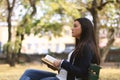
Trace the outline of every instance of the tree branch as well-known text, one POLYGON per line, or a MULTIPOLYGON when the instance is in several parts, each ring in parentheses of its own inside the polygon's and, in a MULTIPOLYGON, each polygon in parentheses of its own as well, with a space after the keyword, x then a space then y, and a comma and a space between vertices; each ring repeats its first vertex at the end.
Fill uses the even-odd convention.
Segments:
POLYGON ((7 5, 8 11, 10 9, 10 5, 9 0, 7 0, 7 5))
POLYGON ((86 7, 87 10, 91 12, 91 8, 86 7))
POLYGON ((93 6, 91 8, 87 7, 86 9, 92 13, 94 13, 94 11, 97 7, 97 1, 95 0, 93 0, 91 5, 93 6))
POLYGON ((12 5, 11 7, 10 4, 9 0, 7 0, 8 7, 8 11, 10 8, 12 10, 15 4, 15 1, 17 0, 13 0, 12 5))
POLYGON ((117 3, 120 3, 120 0, 116 0, 117 3))
POLYGON ((101 0, 100 5, 104 4, 103 3, 103 0, 101 0))
POLYGON ((103 0, 101 0, 100 6, 97 7, 98 10, 102 10, 105 5, 106 7, 106 4, 115 2, 113 1, 108 1, 104 3, 103 4, 103 0))
POLYGON ((114 32, 115 32, 113 28, 109 29, 109 32, 107 32, 111 34, 108 35, 108 39, 109 39, 106 46, 104 47, 102 53, 105 53, 102 55, 101 62, 102 60, 102 64, 105 60, 110 48, 113 43, 115 39, 114 38, 114 32))
POLYGON ((17 0, 13 0, 11 8, 12 8, 12 10, 15 5, 15 1, 17 0))
POLYGON ((31 14, 31 18, 36 12, 35 0, 29 0, 31 6, 33 10, 31 14))

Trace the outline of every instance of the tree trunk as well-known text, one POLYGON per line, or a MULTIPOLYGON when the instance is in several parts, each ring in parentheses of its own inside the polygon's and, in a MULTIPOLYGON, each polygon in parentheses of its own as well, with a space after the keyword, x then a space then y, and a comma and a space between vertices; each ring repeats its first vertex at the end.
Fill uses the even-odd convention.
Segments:
POLYGON ((12 68, 13 67, 15 66, 15 61, 16 63, 15 58, 16 60, 16 55, 17 54, 13 53, 12 52, 11 57, 9 64, 12 68))
MULTIPOLYGON (((21 53, 22 44, 21 42, 20 47, 17 55, 17 59, 16 59, 18 63, 20 63, 20 59, 21 53)), ((25 40, 24 39, 24 34, 20 34, 22 35, 16 35, 21 37, 21 41, 25 40)), ((18 34, 19 34, 19 33, 18 32, 18 34)))
MULTIPOLYGON (((9 0, 8 2, 8 9, 7 7, 8 11, 7 21, 8 25, 8 42, 12 41, 11 40, 11 34, 12 36, 11 29, 11 16, 12 12, 11 14, 12 10, 10 7, 9 0)), ((9 64, 10 64, 10 58, 11 60, 10 55, 12 55, 8 52, 10 51, 7 51, 7 57, 6 55, 7 59, 6 59, 9 64)), ((6 47, 9 48, 9 47, 10 46, 6 47)))
MULTIPOLYGON (((11 19, 13 8, 15 4, 15 1, 17 0, 13 0, 12 5, 11 7, 11 5, 9 1, 10 0, 7 0, 7 6, 8 14, 7 18, 8 28, 8 42, 9 42, 13 41, 10 39, 12 39, 11 35, 12 36, 11 30, 12 26, 11 23, 11 19)), ((11 58, 9 57, 14 56, 10 54, 8 50, 7 52, 7 61, 10 65, 11 67, 11 58)), ((9 46, 8 47, 9 49, 9 46)))
POLYGON ((12 36, 11 29, 11 9, 9 9, 9 12, 7 20, 8 24, 8 42, 12 41, 11 40, 11 34, 12 36))
POLYGON ((109 38, 107 45, 103 48, 102 52, 102 56, 101 61, 103 64, 105 60, 109 51, 109 50, 115 39, 114 38, 114 29, 112 29, 114 28, 110 29, 108 33, 111 33, 109 34, 108 35, 108 40, 109 38))
POLYGON ((100 24, 98 16, 97 5, 97 1, 95 0, 92 2, 92 8, 88 9, 90 12, 93 18, 94 27, 94 31, 96 38, 96 40, 98 48, 98 52, 100 53, 99 46, 99 30, 100 24))
MULTIPOLYGON (((95 31, 95 34, 97 42, 98 48, 99 46, 99 33, 100 27, 100 23, 98 15, 98 10, 102 10, 105 5, 109 3, 112 3, 114 1, 108 1, 104 3, 103 4, 103 0, 101 0, 101 5, 100 5, 98 9, 98 7, 97 0, 93 0, 92 3, 92 7, 91 8, 87 8, 90 12, 93 17, 93 21, 94 25, 95 29, 94 27, 95 31)), ((104 62, 107 55, 109 51, 109 49, 113 43, 114 41, 114 36, 113 38, 114 31, 112 31, 111 36, 109 36, 108 40, 109 38, 109 40, 105 48, 103 49, 102 54, 103 54, 101 59, 102 63, 104 62)), ((100 50, 101 49, 98 49, 99 53, 101 53, 100 50)), ((110 29, 110 31, 111 31, 111 30, 110 29)), ((109 33, 109 32, 108 31, 108 33, 109 33)))

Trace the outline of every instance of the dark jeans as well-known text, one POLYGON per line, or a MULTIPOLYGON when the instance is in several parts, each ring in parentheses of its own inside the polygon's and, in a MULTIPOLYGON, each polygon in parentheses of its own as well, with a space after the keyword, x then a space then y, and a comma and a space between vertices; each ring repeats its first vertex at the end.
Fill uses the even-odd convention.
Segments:
POLYGON ((30 70, 26 70, 19 80, 59 80, 56 76, 56 74, 51 72, 44 71, 38 70, 28 69, 30 70))

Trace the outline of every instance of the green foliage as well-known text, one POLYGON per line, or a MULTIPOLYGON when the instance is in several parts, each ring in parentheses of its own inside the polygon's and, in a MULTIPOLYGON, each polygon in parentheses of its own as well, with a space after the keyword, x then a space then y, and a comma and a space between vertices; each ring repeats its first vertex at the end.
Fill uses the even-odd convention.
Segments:
MULTIPOLYGON (((45 33, 51 32, 54 36, 59 36, 61 35, 62 27, 65 23, 67 23, 66 21, 70 20, 72 16, 72 19, 79 17, 80 17, 80 13, 79 13, 78 9, 77 9, 75 4, 64 0, 44 0, 46 1, 41 1, 44 3, 40 4, 41 10, 40 8, 41 11, 45 11, 44 15, 39 19, 36 19, 34 16, 32 19, 29 12, 27 12, 26 13, 24 17, 23 18, 23 19, 18 28, 17 31, 20 34, 27 34, 29 35, 30 33, 34 33, 35 35, 40 34, 41 36, 43 35, 39 33, 44 30, 44 34, 45 33), (52 20, 52 23, 51 20, 55 15, 59 15, 60 16, 59 21, 55 20, 52 20)), ((28 1, 21 0, 22 5, 27 7, 24 8, 29 10, 28 11, 29 11, 30 8, 28 1)), ((36 4, 36 6, 39 5, 39 4, 36 4)))
POLYGON ((46 27, 45 31, 48 32, 46 31, 51 31, 52 32, 54 36, 62 36, 60 34, 62 31, 62 24, 55 22, 53 23, 46 23, 44 26, 45 29, 46 27))
POLYGON ((25 27, 25 33, 29 35, 31 32, 30 33, 31 29, 31 23, 28 23, 25 27))
POLYGON ((76 4, 69 2, 68 2, 64 0, 59 0, 52 2, 48 2, 50 3, 46 5, 50 6, 50 8, 51 12, 52 12, 62 15, 66 15, 70 16, 74 19, 80 17, 80 13, 77 8, 79 6, 76 6, 76 4))
POLYGON ((7 43, 3 45, 3 52, 4 54, 11 53, 11 54, 15 53, 15 54, 19 52, 20 46, 21 40, 20 42, 17 38, 15 41, 16 42, 7 42, 7 43))
POLYGON ((44 6, 46 7, 40 7, 44 9, 41 10, 45 10, 45 14, 39 19, 41 20, 33 20, 31 25, 33 26, 29 27, 27 27, 28 29, 26 30, 30 30, 31 27, 31 32, 33 32, 35 35, 40 34, 41 30, 42 31, 45 33, 50 32, 55 36, 59 36, 61 35, 62 27, 65 23, 67 23, 66 21, 71 19, 72 16, 72 19, 79 17, 80 17, 80 14, 76 7, 76 5, 72 3, 68 2, 64 0, 54 0, 56 1, 52 0, 47 0, 42 2, 44 2, 44 6), (58 21, 56 20, 52 20, 52 23, 51 20, 55 15, 59 15, 60 17, 58 21))
POLYGON ((28 36, 31 32, 32 24, 32 20, 30 19, 30 15, 27 15, 23 17, 23 19, 17 28, 18 35, 19 34, 28 34, 28 36))
POLYGON ((114 24, 118 24, 116 21, 117 17, 115 16, 119 16, 117 13, 118 7, 116 10, 116 6, 119 5, 115 3, 113 4, 114 3, 110 3, 108 4, 100 11, 99 12, 99 16, 100 20, 104 20, 104 24, 101 25, 101 27, 102 29, 104 25, 104 28, 109 29, 110 28, 114 28, 115 30, 116 26, 114 26, 114 24), (109 23, 109 27, 108 25, 109 23))
POLYGON ((24 7, 25 8, 27 9, 30 5, 29 4, 29 0, 21 0, 21 3, 24 7))
MULTIPOLYGON (((34 33, 35 35, 40 34, 41 36, 44 36, 45 34, 52 35, 53 34, 54 36, 61 36, 62 26, 64 25, 60 23, 57 22, 49 22, 49 21, 45 21, 45 22, 41 21, 37 24, 38 25, 33 27, 33 30, 32 31, 34 31, 34 33), (40 33, 40 32, 43 32, 43 33, 40 33), (43 34, 43 33, 45 33, 43 34), (49 33, 50 32, 50 33, 49 33)), ((36 25, 34 22, 33 24, 35 24, 36 25)))
POLYGON ((6 0, 0 0, 0 19, 1 23, 3 20, 3 22, 6 21, 6 8, 7 8, 6 4, 6 0))

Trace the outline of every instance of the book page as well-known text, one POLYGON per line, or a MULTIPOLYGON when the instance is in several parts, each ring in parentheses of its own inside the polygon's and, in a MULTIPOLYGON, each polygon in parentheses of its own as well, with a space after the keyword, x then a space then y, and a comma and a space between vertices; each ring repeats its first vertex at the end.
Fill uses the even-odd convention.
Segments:
POLYGON ((47 55, 46 54, 45 59, 51 62, 52 63, 57 59, 49 55, 47 55))
POLYGON ((53 62, 57 59, 49 55, 46 55, 45 57, 41 59, 43 62, 44 63, 48 65, 49 65, 50 68, 54 70, 58 70, 58 67, 55 67, 53 64, 53 62))

